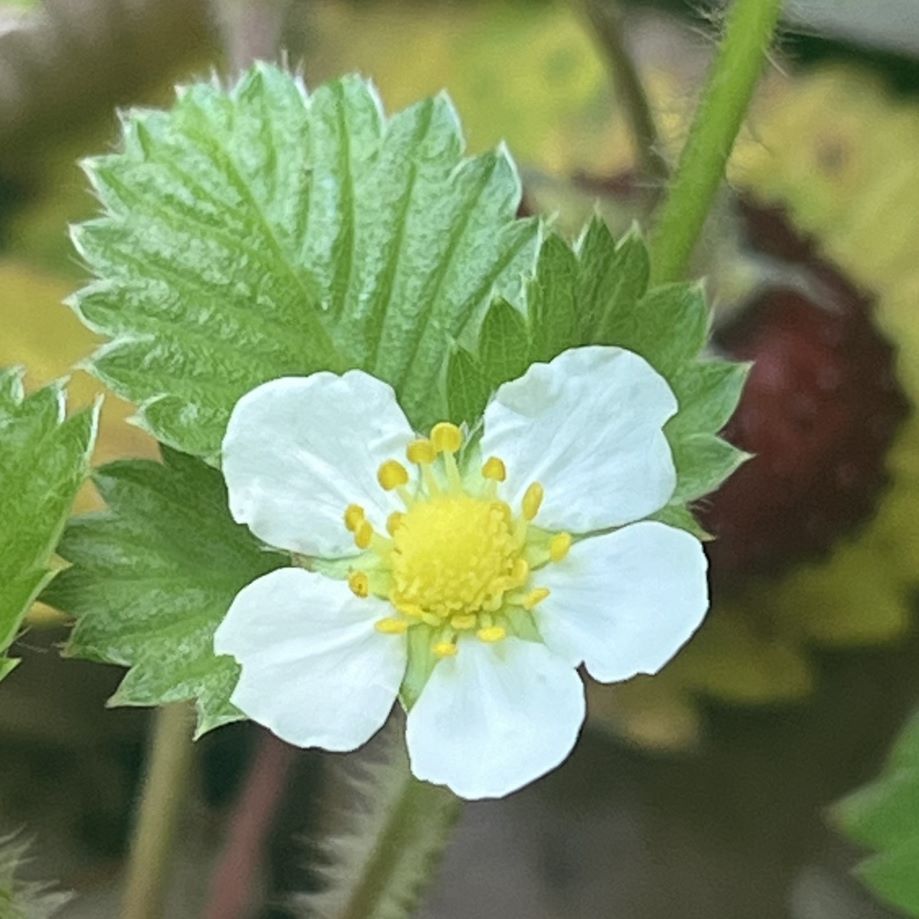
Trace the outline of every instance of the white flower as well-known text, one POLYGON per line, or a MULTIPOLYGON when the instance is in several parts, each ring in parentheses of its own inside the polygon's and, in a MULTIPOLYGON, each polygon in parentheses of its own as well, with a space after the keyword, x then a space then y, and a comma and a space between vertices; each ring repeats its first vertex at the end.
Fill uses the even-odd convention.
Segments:
POLYGON ((463 431, 449 423, 437 424, 426 438, 413 432, 388 385, 361 371, 274 380, 248 393, 234 408, 222 450, 232 515, 267 543, 310 558, 306 566, 276 570, 242 589, 216 633, 215 649, 238 659, 243 671, 232 700, 244 713, 293 744, 343 751, 358 747, 383 725, 410 666, 433 662, 433 670, 407 717, 407 741, 413 773, 468 798, 501 797, 542 775, 566 759, 575 742, 585 715, 584 690, 576 669, 581 664, 599 681, 616 681, 661 669, 698 627, 708 606, 705 559, 698 539, 658 522, 637 522, 665 506, 675 489, 675 470, 663 427, 678 405, 666 381, 636 354, 610 346, 572 349, 500 387, 484 414, 481 441, 463 446, 463 431))

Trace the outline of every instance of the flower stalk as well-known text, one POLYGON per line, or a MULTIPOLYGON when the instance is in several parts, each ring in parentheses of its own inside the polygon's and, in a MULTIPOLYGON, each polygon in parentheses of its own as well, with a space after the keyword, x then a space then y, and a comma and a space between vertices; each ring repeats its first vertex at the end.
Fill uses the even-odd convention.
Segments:
POLYGON ((715 58, 668 196, 663 206, 651 242, 653 283, 665 283, 680 280, 684 274, 722 179, 727 161, 745 116, 777 25, 783 0, 735 0, 727 13, 723 37, 715 58))
POLYGON ((402 777, 400 792, 362 873, 340 915, 340 919, 383 919, 392 914, 393 905, 399 904, 410 909, 435 870, 447 841, 449 833, 459 814, 460 800, 446 789, 416 780, 406 768, 402 777))
POLYGON ((668 178, 670 170, 656 125, 652 109, 635 62, 626 42, 622 13, 617 0, 578 0, 596 36, 597 42, 604 54, 614 82, 614 90, 622 106, 624 116, 628 122, 638 164, 645 177, 663 183, 668 178))
POLYGON ((156 712, 151 746, 151 759, 137 816, 130 854, 120 919, 159 919, 163 916, 169 885, 170 867, 175 851, 175 838, 188 788, 193 761, 193 748, 191 740, 193 712, 187 702, 165 705, 156 712))

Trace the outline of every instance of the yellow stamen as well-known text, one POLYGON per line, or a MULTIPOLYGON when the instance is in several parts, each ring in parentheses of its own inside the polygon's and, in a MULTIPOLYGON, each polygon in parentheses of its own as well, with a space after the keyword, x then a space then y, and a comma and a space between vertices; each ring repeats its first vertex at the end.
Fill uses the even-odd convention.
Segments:
POLYGON ((454 424, 447 422, 440 422, 433 427, 431 431, 431 441, 435 450, 439 453, 454 454, 461 448, 463 439, 462 433, 459 427, 454 424))
POLYGON ((433 627, 438 627, 442 625, 443 621, 440 617, 433 613, 423 611, 420 615, 423 622, 433 627))
POLYGON ((365 549, 369 548, 373 539, 374 531, 370 522, 363 518, 358 525, 354 533, 354 541, 358 548, 365 549))
POLYGON ((522 558, 518 558, 515 562, 511 574, 512 586, 523 586, 529 575, 530 568, 526 560, 522 558))
POLYGON ((360 598, 366 598, 369 594, 369 580, 367 574, 361 571, 355 571, 348 575, 348 584, 353 593, 360 598))
POLYGON ((506 467, 503 461, 499 457, 492 456, 482 465, 481 474, 485 479, 496 482, 502 482, 506 480, 506 467))
POLYGON ((360 505, 352 504, 346 508, 344 515, 344 522, 347 529, 351 532, 355 532, 360 524, 364 520, 365 514, 364 510, 360 505))
POLYGON ((522 503, 522 509, 524 518, 528 521, 532 521, 538 514, 544 495, 544 489, 540 483, 534 481, 527 489, 524 495, 522 503))
POLYGON ((376 622, 375 625, 376 630, 385 634, 404 634, 407 630, 410 624, 405 620, 392 617, 387 617, 376 622))
POLYGON ((532 590, 525 595, 521 601, 524 608, 528 610, 533 609, 550 595, 550 590, 544 587, 540 587, 532 590))
POLYGON ((477 616, 471 613, 469 614, 457 614, 452 616, 450 620, 451 626, 458 630, 468 630, 474 628, 477 623, 477 616))
POLYGON ((426 465, 434 462, 438 452, 430 439, 419 439, 409 444, 406 450, 406 455, 409 462, 420 465, 426 465))
POLYGON ((399 612, 404 615, 414 619, 421 619, 425 613, 419 605, 412 603, 400 601, 394 601, 394 604, 399 612))
POLYGON ((561 532, 554 535, 551 540, 549 546, 549 552, 551 561, 558 562, 562 560, 567 556, 572 544, 572 538, 570 534, 566 532, 561 532))
POLYGON ((408 473, 404 466, 396 460, 386 460, 379 468, 377 475, 380 486, 386 491, 392 491, 407 484, 409 480, 408 473))
POLYGON ((396 511, 392 513, 388 516, 386 524, 387 531, 392 537, 398 528, 404 521, 404 513, 396 511))
POLYGON ((439 658, 451 657, 457 655, 457 647, 455 643, 448 641, 441 641, 434 644, 432 648, 434 654, 439 658))
POLYGON ((478 630, 476 634, 481 641, 488 643, 493 643, 501 641, 506 637, 507 633, 506 629, 501 626, 490 626, 478 630))

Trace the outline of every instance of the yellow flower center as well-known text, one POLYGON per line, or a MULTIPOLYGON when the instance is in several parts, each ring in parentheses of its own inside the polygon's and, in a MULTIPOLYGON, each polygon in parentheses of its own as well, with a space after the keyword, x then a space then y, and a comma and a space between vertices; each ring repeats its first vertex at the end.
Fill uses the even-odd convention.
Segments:
POLYGON ((568 533, 549 533, 532 526, 543 500, 543 487, 535 482, 525 491, 518 516, 497 493, 507 474, 501 458, 489 457, 476 475, 461 475, 456 456, 462 446, 462 433, 457 426, 443 422, 432 429, 430 438, 419 439, 408 446, 405 458, 419 470, 414 487, 408 470, 398 460, 388 460, 380 466, 377 478, 382 489, 397 492, 406 509, 392 513, 387 521, 388 538, 376 532, 359 505, 349 505, 344 512, 344 525, 353 533, 356 545, 365 551, 348 575, 348 584, 357 597, 377 596, 389 600, 394 612, 376 623, 379 632, 399 634, 417 626, 428 630, 433 653, 442 657, 457 653, 457 633, 469 633, 486 642, 500 641, 509 634, 535 628, 524 621, 530 612, 550 594, 547 588, 532 585, 532 572, 548 563, 562 561, 572 545, 568 533))
POLYGON ((462 494, 447 494, 416 502, 406 513, 394 533, 391 564, 394 605, 412 604, 440 616, 496 609, 512 581, 511 575, 521 547, 514 534, 510 509, 504 502, 462 494))

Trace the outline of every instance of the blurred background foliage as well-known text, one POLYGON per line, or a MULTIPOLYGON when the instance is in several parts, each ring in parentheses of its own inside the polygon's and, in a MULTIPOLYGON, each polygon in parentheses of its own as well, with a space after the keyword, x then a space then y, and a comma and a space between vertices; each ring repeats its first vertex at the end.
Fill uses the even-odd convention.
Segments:
MULTIPOLYGON (((758 457, 699 511, 719 540, 711 549, 715 606, 701 633, 661 676, 593 692, 591 734, 566 770, 506 803, 469 810, 430 915, 465 915, 463 872, 479 871, 475 916, 610 915, 646 919, 667 915, 811 919, 883 916, 844 876, 853 854, 823 824, 821 808, 873 773, 919 691, 919 650, 914 617, 919 564, 919 429, 912 408, 919 394, 919 160, 919 14, 911 0, 880 0, 872 4, 811 2, 791 3, 788 31, 730 166, 730 183, 697 257, 716 306, 715 347, 758 364, 731 435, 758 457), (524 844, 506 846, 512 832, 527 834, 524 844)), ((0 365, 25 364, 31 387, 68 373, 93 347, 93 338, 61 304, 84 274, 65 236, 68 223, 93 214, 94 203, 75 161, 114 142, 117 106, 169 103, 173 84, 285 48, 311 84, 352 69, 373 76, 390 111, 446 87, 458 107, 472 151, 505 141, 522 168, 526 209, 545 212, 572 233, 596 206, 617 230, 647 216, 659 187, 639 172, 604 54, 576 4, 550 0, 478 0, 468 3, 319 0, 50 0, 0 6, 0 365)), ((64 916, 102 916, 118 862, 142 741, 142 719, 131 712, 99 715, 112 675, 46 654, 61 632, 30 632, 18 650, 26 660, 0 701, 0 814, 36 827, 46 851, 60 853, 68 882, 99 892, 64 916), (64 803, 40 777, 61 754, 79 791, 64 803)), ((705 3, 628 3, 629 38, 648 88, 668 157, 679 149, 712 42, 705 3)), ((251 737, 235 727, 204 744, 204 811, 216 820, 251 737)), ((109 396, 96 460, 153 453, 147 435, 125 423, 131 408, 109 396)), ((301 852, 277 848, 273 884, 304 884, 301 852)), ((219 834, 209 823, 189 836, 189 875, 201 868, 219 834)), ((99 385, 77 370, 70 385, 75 404, 87 404, 99 385)), ((310 797, 318 773, 308 764, 289 794, 310 797)), ((35 625, 56 625, 52 611, 35 610, 35 625)), ((81 510, 96 502, 87 489, 81 510)))

